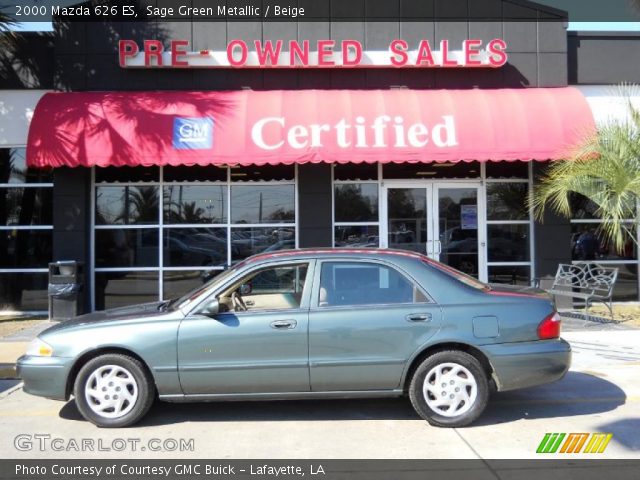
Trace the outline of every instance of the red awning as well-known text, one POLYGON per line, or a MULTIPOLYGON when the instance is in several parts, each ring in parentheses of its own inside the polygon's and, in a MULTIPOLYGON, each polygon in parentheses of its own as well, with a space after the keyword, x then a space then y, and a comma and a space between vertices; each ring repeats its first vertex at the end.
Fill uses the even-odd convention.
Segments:
POLYGON ((574 88, 537 89, 467 90, 363 90, 351 91, 309 90, 302 91, 138 92, 48 93, 41 99, 35 110, 28 137, 27 160, 31 167, 247 164, 283 164, 314 162, 408 162, 549 160, 565 158, 570 149, 595 130, 592 113, 582 94, 574 88))

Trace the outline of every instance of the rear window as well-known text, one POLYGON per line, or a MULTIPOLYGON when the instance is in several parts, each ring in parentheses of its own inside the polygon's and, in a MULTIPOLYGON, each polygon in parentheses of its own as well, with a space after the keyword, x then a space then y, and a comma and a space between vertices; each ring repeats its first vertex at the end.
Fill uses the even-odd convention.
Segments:
POLYGON ((489 285, 480 281, 475 278, 444 264, 430 261, 422 260, 427 265, 433 267, 437 269, 451 277, 475 289, 480 290, 486 291, 492 289, 489 285))

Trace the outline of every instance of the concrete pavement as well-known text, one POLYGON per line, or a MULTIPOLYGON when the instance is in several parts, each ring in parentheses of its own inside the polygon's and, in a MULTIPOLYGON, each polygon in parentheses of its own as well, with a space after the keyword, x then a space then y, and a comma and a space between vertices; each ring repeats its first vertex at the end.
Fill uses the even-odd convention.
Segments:
MULTIPOLYGON (((574 366, 562 381, 546 386, 494 395, 485 414, 474 426, 462 429, 440 429, 431 427, 416 416, 406 399, 192 404, 186 405, 157 403, 143 422, 133 428, 118 430, 98 429, 81 419, 73 402, 63 403, 30 396, 19 389, 0 399, 0 456, 7 458, 118 458, 135 455, 147 458, 331 458, 536 458, 535 450, 546 432, 613 432, 613 440, 601 458, 640 458, 640 330, 602 332, 570 332, 563 335, 574 345, 574 366), (58 439, 63 451, 53 449, 22 451, 15 448, 15 436, 42 434, 58 439), (194 451, 149 451, 150 439, 193 439, 194 451), (99 442, 111 451, 83 451, 68 450, 70 442, 83 439, 99 442), (120 439, 138 440, 136 454, 128 446, 124 452, 112 450, 120 439)), ((572 458, 589 458, 589 455, 572 455, 572 458)))

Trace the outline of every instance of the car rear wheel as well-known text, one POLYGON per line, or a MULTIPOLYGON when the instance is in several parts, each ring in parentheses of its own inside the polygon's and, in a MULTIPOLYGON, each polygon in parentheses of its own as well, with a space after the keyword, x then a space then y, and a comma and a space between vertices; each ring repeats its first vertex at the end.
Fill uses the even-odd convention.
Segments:
POLYGON ((153 403, 155 395, 155 389, 153 381, 143 364, 138 360, 130 356, 119 354, 105 354, 91 360, 82 367, 77 376, 74 387, 74 394, 77 407, 84 418, 100 427, 126 427, 139 421, 147 412, 153 403))
POLYGON ((413 375, 409 388, 409 396, 412 404, 417 413, 431 425, 442 427, 462 427, 468 425, 477 419, 483 412, 488 402, 489 394, 489 384, 487 376, 478 360, 465 352, 452 350, 438 352, 426 358, 418 367, 413 375))

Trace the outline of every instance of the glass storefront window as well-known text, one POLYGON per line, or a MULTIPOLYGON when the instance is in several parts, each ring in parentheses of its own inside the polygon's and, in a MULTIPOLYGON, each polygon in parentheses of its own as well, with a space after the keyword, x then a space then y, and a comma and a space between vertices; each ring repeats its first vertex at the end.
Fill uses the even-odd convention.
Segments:
POLYGON ((529 220, 529 210, 526 203, 528 192, 528 183, 487 183, 486 191, 487 203, 487 220, 497 220, 501 221, 514 220, 529 220))
POLYGON ((528 179, 529 173, 529 162, 517 161, 505 161, 497 162, 491 161, 485 163, 486 167, 486 177, 490 179, 528 179))
POLYGON ((360 225, 356 226, 336 226, 334 230, 334 247, 351 248, 361 248, 366 247, 371 248, 375 248, 379 247, 379 227, 376 225, 360 225))
POLYGON ((530 251, 529 224, 489 224, 487 227, 487 236, 488 242, 487 246, 489 262, 528 262, 530 259, 530 251))
POLYGON ((254 254, 295 248, 295 228, 291 227, 273 228, 275 227, 257 228, 240 228, 235 227, 231 229, 232 264, 254 254))
POLYGON ((6 272, 0 274, 0 310, 31 311, 46 311, 48 308, 48 299, 47 295, 48 283, 47 273, 21 272, 6 272))
POLYGON ((636 229, 632 223, 625 224, 631 232, 625 236, 626 240, 624 246, 621 250, 616 249, 611 241, 607 241, 605 235, 600 231, 601 224, 597 223, 573 223, 571 226, 571 250, 572 260, 580 261, 591 260, 635 260, 638 258, 637 251, 637 246, 633 239, 636 237, 636 229))
POLYGON ((183 266, 197 267, 202 266, 224 266, 227 261, 227 228, 175 228, 163 229, 163 250, 164 266, 168 267, 183 266))
MULTIPOLYGON (((598 205, 584 196, 576 193, 572 193, 569 198, 573 219, 585 219, 583 220, 599 219, 599 215, 597 213, 598 205)), ((627 219, 631 219, 635 218, 636 206, 631 200, 625 211, 629 212, 625 216, 627 219)))
POLYGON ((40 230, 16 229, 6 230, 4 229, 0 231, 0 268, 5 269, 12 268, 43 268, 48 266, 52 256, 52 229, 40 230))
POLYGON ((96 225, 135 225, 158 224, 158 209, 159 205, 158 188, 154 186, 101 186, 96 188, 96 225))
POLYGON ((219 274, 223 270, 208 270, 204 271, 194 270, 171 270, 163 272, 163 298, 168 299, 177 298, 199 287, 219 274))
POLYGON ((51 183, 53 179, 52 169, 28 169, 26 165, 26 148, 4 148, 0 150, 0 184, 18 184, 41 183, 51 183))
POLYGON ((346 184, 337 184, 334 188, 334 206, 335 204, 334 219, 337 222, 378 222, 378 183, 348 183, 346 184))
POLYGON ((182 223, 193 224, 218 224, 226 222, 226 186, 218 186, 166 185, 163 189, 163 206, 164 212, 163 216, 165 224, 178 224, 182 223))
POLYGON ((117 168, 96 169, 94 226, 95 309, 100 309, 178 296, 212 278, 226 266, 259 252, 296 248, 295 167, 291 165, 275 166, 224 167, 163 167, 147 172, 136 167, 121 171, 117 168), (132 288, 131 295, 123 293, 129 284, 132 288))
POLYGON ((638 267, 637 263, 631 263, 629 264, 612 264, 610 265, 602 264, 606 266, 618 268, 618 275, 613 293, 613 300, 620 302, 638 301, 639 292, 638 291, 638 267))
POLYGON ((52 189, 47 187, 11 188, 0 188, 0 225, 12 226, 19 225, 52 225, 52 189))
POLYGON ((488 283, 519 285, 525 286, 531 284, 531 270, 529 266, 507 265, 509 266, 488 266, 488 283))
POLYGON ((159 273, 155 271, 122 271, 120 272, 99 272, 95 274, 95 297, 96 309, 99 310, 127 306, 141 303, 157 301, 159 296, 158 289, 159 273))
POLYGON ((100 268, 112 268, 149 267, 158 266, 158 229, 153 228, 135 229, 110 229, 95 229, 95 267, 100 268))
POLYGON ((52 258, 53 217, 52 200, 53 175, 51 169, 27 169, 24 148, 0 148, 0 269, 4 270, 0 275, 0 310, 47 311, 47 267, 52 258))
POLYGON ((231 185, 231 222, 235 224, 285 223, 291 223, 295 221, 295 190, 294 185, 231 185))

